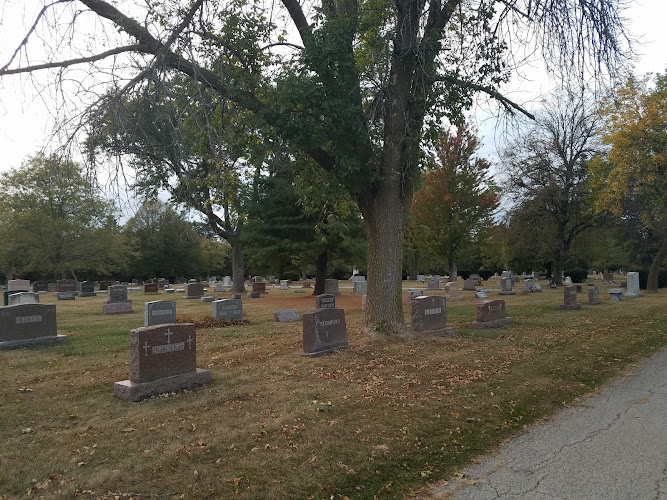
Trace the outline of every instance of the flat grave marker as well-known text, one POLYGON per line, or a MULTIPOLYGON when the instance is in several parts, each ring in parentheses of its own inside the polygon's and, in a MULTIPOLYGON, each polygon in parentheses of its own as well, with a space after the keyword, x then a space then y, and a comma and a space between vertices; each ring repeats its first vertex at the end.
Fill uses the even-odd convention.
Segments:
POLYGON ((301 319, 299 314, 297 310, 293 309, 287 310, 282 310, 274 312, 274 322, 289 322, 298 321, 301 319))

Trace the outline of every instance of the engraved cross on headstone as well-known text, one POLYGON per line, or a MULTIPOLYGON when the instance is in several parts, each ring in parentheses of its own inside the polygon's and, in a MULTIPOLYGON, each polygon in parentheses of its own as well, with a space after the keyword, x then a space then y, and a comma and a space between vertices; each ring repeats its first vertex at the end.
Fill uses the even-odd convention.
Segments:
POLYGON ((167 344, 170 344, 170 338, 173 333, 169 328, 166 333, 163 334, 167 337, 167 344))
POLYGON ((194 340, 190 335, 187 340, 188 344, 188 348, 191 349, 191 345, 194 340))
POLYGON ((147 342, 146 340, 145 343, 143 347, 143 348, 145 351, 145 356, 148 356, 148 350, 150 347, 147 342))

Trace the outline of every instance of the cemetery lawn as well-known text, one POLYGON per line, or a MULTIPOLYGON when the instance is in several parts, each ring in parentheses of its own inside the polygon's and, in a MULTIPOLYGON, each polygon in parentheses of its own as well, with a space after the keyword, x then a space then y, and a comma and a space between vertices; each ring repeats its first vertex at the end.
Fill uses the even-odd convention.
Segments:
MULTIPOLYGON (((354 296, 344 282, 335 303, 345 309, 351 348, 318 358, 301 358, 301 323, 273 323, 275 310, 296 308, 301 314, 314 308, 314 296, 275 289, 259 299, 243 299, 244 316, 251 324, 197 330, 197 366, 212 370, 212 386, 132 404, 112 397, 114 382, 129 378, 129 330, 143 325, 143 302, 150 300, 176 300, 178 316, 203 317, 210 314, 211 304, 183 299, 181 295, 130 293, 134 314, 102 316, 103 296, 57 302, 58 331, 70 337, 65 344, 0 353, 0 438, 4 444, 0 452, 0 498, 83 498, 288 499, 403 498, 425 493, 427 486, 450 477, 481 454, 490 453, 504 440, 575 401, 667 344, 667 291, 610 304, 606 286, 600 286, 601 306, 587 306, 587 293, 577 294, 582 310, 560 310, 562 288, 531 295, 497 296, 501 284, 491 281, 489 299, 503 298, 514 324, 495 330, 471 330, 467 324, 476 319, 474 292, 461 292, 464 301, 448 303, 448 325, 456 328, 454 338, 432 338, 415 335, 389 338, 371 337, 362 332, 361 296, 354 296)), ((55 303, 53 293, 41 297, 42 303, 55 303)))

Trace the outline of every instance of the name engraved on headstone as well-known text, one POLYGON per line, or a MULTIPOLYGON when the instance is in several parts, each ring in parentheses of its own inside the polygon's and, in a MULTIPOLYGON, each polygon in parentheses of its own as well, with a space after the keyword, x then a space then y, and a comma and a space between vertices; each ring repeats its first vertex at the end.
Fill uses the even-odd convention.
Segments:
POLYGON ((331 294, 322 294, 317 296, 316 297, 316 306, 315 304, 316 309, 331 308, 335 308, 335 296, 331 294))
POLYGON ((223 299, 212 302, 212 316, 221 319, 236 319, 243 320, 242 301, 239 299, 223 299))
POLYGON ((33 315, 35 316, 30 316, 16 317, 16 324, 38 323, 42 322, 42 316, 40 315, 33 315))

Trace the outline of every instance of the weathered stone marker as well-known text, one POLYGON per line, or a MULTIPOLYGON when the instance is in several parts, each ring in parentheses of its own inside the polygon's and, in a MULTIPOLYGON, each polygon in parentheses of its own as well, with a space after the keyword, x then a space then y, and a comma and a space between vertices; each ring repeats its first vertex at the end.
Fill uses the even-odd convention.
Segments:
POLYGON ((279 322, 287 322, 298 321, 301 319, 299 314, 297 310, 292 309, 288 310, 275 311, 274 315, 274 321, 279 322))
POLYGON ((176 303, 172 301, 151 301, 145 303, 144 326, 146 327, 161 324, 168 324, 176 322, 176 303))
POLYGON ((564 286, 564 303, 560 305, 560 309, 571 310, 581 309, 581 304, 577 303, 577 291, 576 286, 572 285, 564 286))
POLYGON ((316 309, 329 308, 335 308, 335 296, 331 294, 322 294, 315 297, 316 303, 315 305, 316 309))
POLYGON ((263 282, 253 282, 252 285, 252 292, 261 293, 268 293, 266 290, 266 283, 262 281, 263 282))
POLYGON ((471 328, 497 328, 512 323, 512 318, 506 316, 505 301, 500 299, 482 301, 477 304, 477 310, 476 321, 470 323, 471 328))
POLYGON ((541 287, 535 283, 536 282, 532 279, 526 279, 524 282, 524 287, 523 292, 524 294, 541 292, 541 287))
POLYGON ((411 325, 413 330, 420 333, 424 333, 437 336, 450 335, 454 333, 453 328, 446 327, 446 301, 445 297, 439 296, 422 296, 413 298, 411 306, 411 325))
POLYGON ((155 294, 159 293, 159 287, 158 283, 146 283, 143 290, 144 294, 155 294))
POLYGON ((454 281, 445 283, 446 295, 446 299, 449 301, 460 301, 464 299, 459 295, 458 283, 454 281))
POLYGON ((130 379, 114 383, 114 395, 128 401, 139 401, 151 396, 167 392, 173 392, 211 383, 211 371, 196 368, 196 331, 193 323, 173 324, 158 325, 134 329, 130 333, 130 379))
POLYGON ((439 290, 440 288, 440 281, 438 280, 429 280, 427 283, 427 290, 439 290))
POLYGON ((220 293, 225 292, 225 289, 223 283, 219 282, 215 284, 215 291, 216 293, 220 293))
POLYGON ((67 340, 66 335, 57 335, 56 314, 56 306, 52 304, 20 304, 0 308, 0 350, 16 349, 36 345, 59 343, 67 340))
POLYGON ((475 282, 473 279, 468 279, 464 281, 463 291, 476 291, 475 282))
POLYGON ((223 299, 212 302, 212 315, 213 317, 225 320, 236 319, 243 320, 242 303, 241 299, 223 299))
POLYGON ((644 293, 640 292, 639 277, 639 273, 635 272, 628 272, 626 277, 627 283, 627 291, 624 296, 627 298, 633 298, 642 297, 644 293))
POLYGON ((193 299, 200 298, 204 293, 204 285, 201 283, 194 282, 196 283, 187 283, 185 286, 185 291, 186 293, 184 299, 193 299))
POLYGON ((501 291, 498 293, 501 295, 515 295, 515 291, 513 289, 513 279, 510 277, 505 277, 501 278, 501 291))
POLYGON ((56 292, 78 292, 78 284, 76 280, 56 280, 56 292))
POLYGON ((9 280, 7 284, 7 291, 30 292, 30 281, 22 279, 15 279, 13 280, 9 280))
POLYGON ((588 304, 591 305, 600 305, 599 291, 598 287, 597 287, 593 285, 589 285, 588 288, 588 304))
POLYGON ((79 297, 96 297, 95 288, 95 283, 92 281, 82 281, 80 285, 79 297))
POLYGON ((326 308, 304 313, 303 318, 303 351, 300 355, 311 357, 319 356, 340 349, 348 347, 347 331, 346 327, 344 310, 335 308, 326 308))
POLYGON ((354 281, 353 284, 353 293, 359 295, 365 295, 367 292, 367 282, 365 281, 354 281))
POLYGON ((610 301, 613 302, 619 302, 623 300, 623 288, 611 288, 607 290, 610 295, 610 301))
POLYGON ((280 280, 280 285, 279 289, 282 290, 289 290, 289 287, 288 280, 280 280))
POLYGON ((128 289, 126 285, 112 285, 107 288, 108 296, 107 300, 103 305, 103 314, 107 315, 114 314, 127 314, 133 312, 132 303, 128 298, 128 289))
POLYGON ((39 296, 37 293, 29 292, 16 292, 8 295, 8 305, 33 304, 39 304, 39 296))
POLYGON ((331 295, 338 296, 340 295, 339 286, 339 281, 335 279, 326 279, 325 282, 325 288, 324 290, 325 294, 329 294, 331 295))

